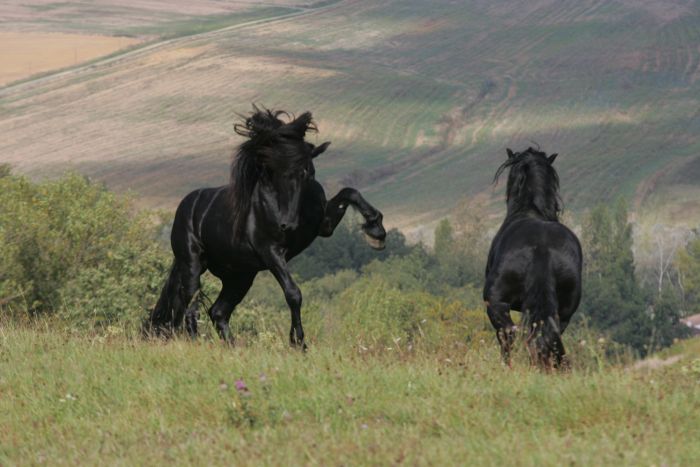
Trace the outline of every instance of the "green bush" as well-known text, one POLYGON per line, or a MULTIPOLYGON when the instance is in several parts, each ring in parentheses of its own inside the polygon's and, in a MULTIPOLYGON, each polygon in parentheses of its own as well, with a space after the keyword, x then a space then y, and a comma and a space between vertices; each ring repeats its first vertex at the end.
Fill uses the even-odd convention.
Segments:
POLYGON ((61 304, 56 314, 72 327, 88 327, 127 324, 132 328, 143 320, 157 300, 170 261, 156 243, 149 246, 140 247, 120 245, 112 252, 108 253, 108 257, 101 266, 82 270, 60 290, 61 304))
POLYGON ((332 338, 334 342, 345 341, 363 348, 379 349, 389 347, 405 348, 416 345, 431 346, 438 346, 450 341, 466 341, 493 337, 484 312, 469 310, 464 303, 444 299, 421 290, 401 290, 383 277, 375 274, 370 274, 359 280, 336 298, 330 311, 325 318, 323 331, 326 338, 332 338))
POLYGON ((121 321, 140 319, 154 302, 169 260, 156 241, 158 231, 156 223, 146 215, 136 215, 134 205, 128 198, 116 196, 103 187, 77 175, 69 175, 59 180, 36 184, 22 177, 7 175, 0 178, 0 257, 3 263, 0 290, 0 303, 17 313, 64 318, 70 326, 88 327, 114 324, 121 321))

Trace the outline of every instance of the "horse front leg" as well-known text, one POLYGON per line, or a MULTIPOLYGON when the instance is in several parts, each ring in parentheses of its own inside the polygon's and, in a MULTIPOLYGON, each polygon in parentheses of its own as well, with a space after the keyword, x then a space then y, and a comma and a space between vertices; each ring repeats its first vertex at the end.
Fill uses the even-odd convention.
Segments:
POLYGON ((330 237, 346 212, 348 206, 352 205, 361 214, 365 220, 362 229, 371 247, 380 250, 384 248, 384 243, 386 236, 386 232, 382 223, 383 217, 382 213, 363 198, 361 194, 356 190, 352 188, 342 188, 340 192, 327 203, 324 218, 321 225, 319 235, 323 237, 330 237))
POLYGON ((293 279, 289 271, 283 250, 277 251, 273 250, 268 253, 265 259, 269 269, 283 290, 285 297, 291 313, 291 326, 289 335, 290 343, 293 347, 298 347, 305 351, 308 348, 304 342, 304 333, 301 318, 302 295, 301 291, 293 279))

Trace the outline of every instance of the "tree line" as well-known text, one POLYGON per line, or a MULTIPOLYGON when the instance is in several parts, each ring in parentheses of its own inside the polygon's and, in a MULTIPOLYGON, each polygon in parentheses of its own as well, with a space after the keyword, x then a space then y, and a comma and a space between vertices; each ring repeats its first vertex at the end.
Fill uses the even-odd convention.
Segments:
MULTIPOLYGON (((143 318, 156 299, 170 261, 167 249, 167 216, 136 209, 132 199, 117 195, 80 175, 69 175, 54 181, 35 183, 2 167, 0 173, 0 306, 4 315, 22 319, 48 315, 77 329, 111 326, 143 318)), ((378 253, 366 246, 356 218, 340 224, 331 238, 318 240, 290 264, 302 284, 306 302, 327 301, 351 288, 360 296, 377 288, 369 281, 362 281, 363 277, 381 278, 381 284, 392 296, 405 298, 401 293, 420 293, 439 304, 440 315, 450 315, 445 321, 455 323, 461 319, 458 308, 482 311, 481 292, 486 256, 494 225, 479 209, 465 209, 462 215, 440 221, 434 230, 434 245, 410 244, 398 229, 388 231, 386 250, 378 253), (442 306, 447 299, 460 306, 442 306)), ((633 233, 625 201, 619 200, 613 206, 598 205, 585 212, 577 223, 584 252, 584 294, 574 325, 584 325, 642 355, 687 336, 689 331, 678 320, 700 307, 700 237, 692 236, 675 252, 664 272, 666 279, 659 284, 658 275, 638 270, 635 263, 633 233)), ((265 303, 267 293, 252 294, 249 303, 265 303)), ((412 321, 406 332, 418 328, 412 321)))

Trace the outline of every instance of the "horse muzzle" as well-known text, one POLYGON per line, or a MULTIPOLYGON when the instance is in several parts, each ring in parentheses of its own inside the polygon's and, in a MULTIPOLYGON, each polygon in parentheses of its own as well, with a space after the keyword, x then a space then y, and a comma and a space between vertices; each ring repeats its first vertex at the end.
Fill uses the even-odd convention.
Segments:
POLYGON ((289 222, 291 223, 281 223, 279 227, 281 232, 283 233, 287 233, 287 232, 296 230, 298 226, 298 223, 293 223, 289 222))

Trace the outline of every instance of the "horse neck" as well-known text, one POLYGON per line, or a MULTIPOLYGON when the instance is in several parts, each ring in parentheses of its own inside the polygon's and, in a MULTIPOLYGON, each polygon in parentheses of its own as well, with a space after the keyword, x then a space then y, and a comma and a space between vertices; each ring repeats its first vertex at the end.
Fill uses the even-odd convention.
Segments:
MULTIPOLYGON (((538 208, 534 200, 529 198, 528 201, 511 198, 507 204, 507 208, 506 221, 524 217, 540 219, 541 220, 558 222, 558 217, 556 209, 548 209, 552 213, 542 212, 543 209, 538 208)), ((551 207, 555 200, 545 200, 544 204, 551 207)))

